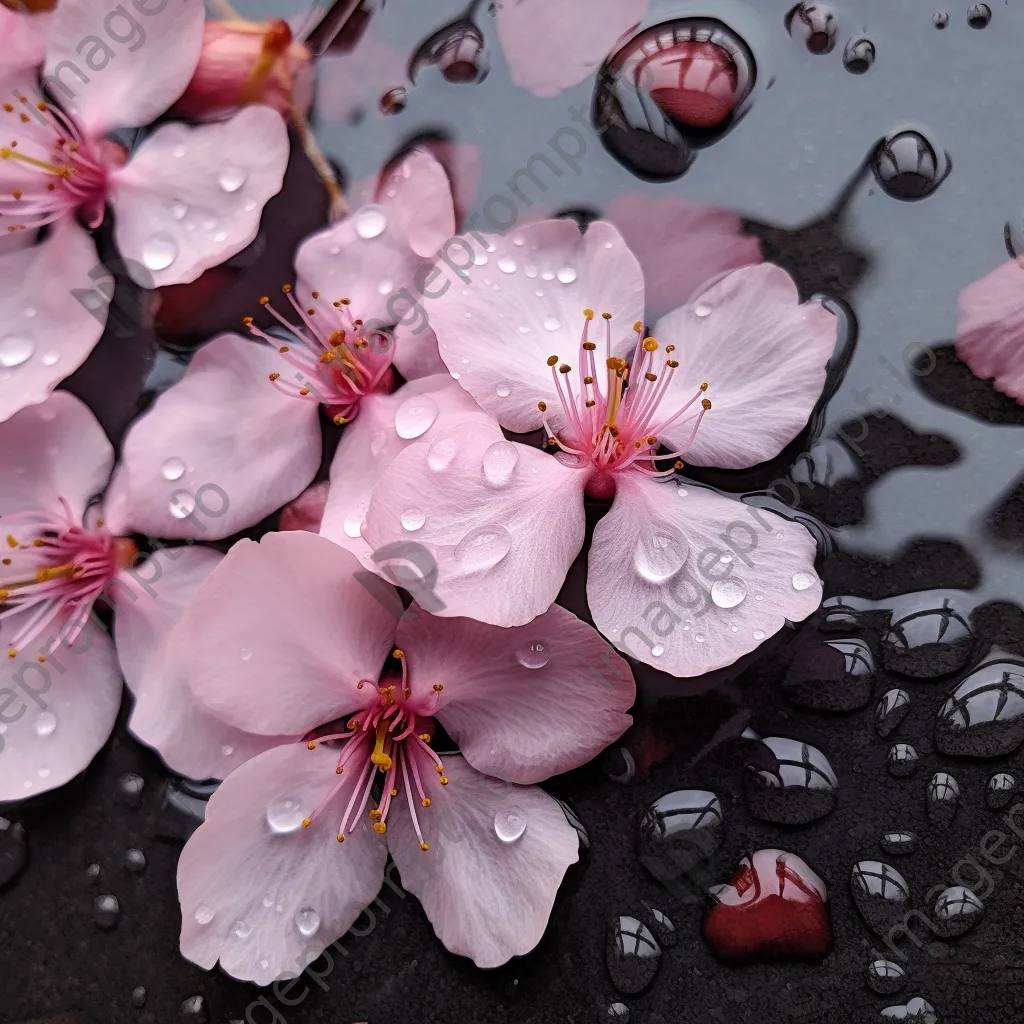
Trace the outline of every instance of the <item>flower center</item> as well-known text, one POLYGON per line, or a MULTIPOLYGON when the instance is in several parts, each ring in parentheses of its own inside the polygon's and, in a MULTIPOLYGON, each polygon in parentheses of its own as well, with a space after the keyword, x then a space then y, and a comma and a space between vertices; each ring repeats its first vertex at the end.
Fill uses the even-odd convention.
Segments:
POLYGON ((126 154, 122 146, 104 140, 94 143, 84 137, 71 118, 42 101, 31 103, 26 95, 18 93, 19 103, 3 102, 3 111, 15 121, 15 137, 0 147, 0 158, 10 165, 9 171, 17 167, 17 185, 0 198, 0 215, 7 223, 7 231, 38 228, 73 210, 80 210, 88 227, 96 227, 102 221, 107 190, 109 169, 124 162, 126 154))
POLYGON ((270 305, 269 297, 263 296, 259 301, 288 333, 290 343, 286 344, 255 326, 250 315, 242 320, 253 335, 277 349, 295 370, 292 380, 288 380, 280 373, 269 374, 269 380, 280 390, 290 395, 315 401, 326 406, 328 413, 339 426, 355 418, 361 398, 376 390, 387 390, 392 384, 390 369, 394 351, 394 338, 380 330, 364 334, 364 322, 353 315, 349 298, 341 298, 329 304, 320 303, 320 292, 313 290, 308 304, 298 303, 291 285, 282 285, 282 291, 302 321, 302 327, 293 324, 270 305))
POLYGON ((2 517, 7 531, 0 560, 0 624, 7 619, 18 615, 21 628, 6 640, 8 657, 16 658, 19 651, 48 628, 56 627, 56 635, 50 637, 40 652, 41 661, 62 643, 70 645, 84 628, 93 603, 117 574, 130 564, 138 549, 129 538, 115 537, 98 520, 96 528, 88 529, 77 523, 63 497, 64 517, 36 510, 2 517), (60 628, 67 623, 71 624, 67 631, 60 628))
MULTIPOLYGON (((602 390, 595 354, 596 344, 589 340, 589 328, 595 312, 586 308, 578 357, 577 386, 573 389, 573 368, 552 354, 547 360, 567 427, 560 438, 542 417, 549 443, 574 458, 573 467, 587 469, 592 473, 587 489, 591 497, 610 497, 614 492, 614 473, 631 466, 657 476, 668 476, 684 465, 679 460, 668 471, 655 472, 654 461, 681 457, 692 444, 704 414, 711 408, 711 402, 704 396, 709 384, 703 382, 683 407, 673 410, 663 408, 669 384, 680 363, 671 357, 674 345, 664 347, 664 358, 656 373, 655 362, 660 346, 656 338, 644 336, 642 322, 632 325, 638 338, 631 363, 611 354, 611 313, 602 314, 605 324, 605 385, 602 390), (658 435, 685 414, 700 399, 701 406, 689 438, 679 450, 660 454, 658 435)), ((538 408, 546 414, 547 404, 540 401, 538 408)))
MULTIPOLYGON (((343 842, 347 834, 355 830, 365 811, 373 822, 374 831, 381 835, 387 833, 387 818, 394 799, 400 799, 404 790, 412 823, 422 851, 430 849, 421 832, 416 806, 429 809, 431 803, 423 784, 423 772, 435 770, 442 785, 448 785, 442 762, 430 747, 432 718, 411 708, 407 661, 404 652, 396 650, 393 656, 402 663, 402 679, 377 684, 361 679, 357 687, 376 686, 377 701, 348 719, 346 732, 319 736, 307 743, 310 750, 322 741, 340 741, 342 747, 335 770, 337 774, 356 773, 356 781, 338 826, 337 841, 343 842), (378 795, 374 798, 374 783, 380 781, 378 795), (376 799, 376 805, 366 810, 376 799)), ((305 828, 330 805, 343 783, 340 779, 323 800, 301 823, 305 828)), ((439 704, 443 685, 433 684, 434 704, 439 704)), ((422 708, 423 700, 415 702, 422 708)))

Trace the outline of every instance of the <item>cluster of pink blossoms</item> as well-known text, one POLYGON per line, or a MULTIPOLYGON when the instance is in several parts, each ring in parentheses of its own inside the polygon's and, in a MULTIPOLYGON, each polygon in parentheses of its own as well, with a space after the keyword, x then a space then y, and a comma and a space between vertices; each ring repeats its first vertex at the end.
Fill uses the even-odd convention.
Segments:
MULTIPOLYGON (((41 22, 0 10, 16 43, 1 62, 8 80, 0 140, 0 225, 8 227, 6 321, 0 343, 0 641, 6 653, 0 697, 0 801, 20 800, 63 784, 84 769, 112 732, 125 679, 133 699, 129 729, 183 776, 224 779, 178 865, 184 956, 261 985, 296 974, 346 931, 378 892, 389 855, 447 948, 489 968, 535 947, 580 840, 558 802, 537 785, 590 760, 628 728, 636 691, 628 657, 680 678, 728 666, 820 603, 814 540, 801 525, 688 479, 687 466, 745 469, 776 457, 805 427, 823 388, 837 322, 739 232, 738 218, 683 202, 619 201, 604 221, 538 220, 500 235, 458 230, 448 176, 434 154, 418 147, 382 171, 347 215, 300 244, 293 279, 272 295, 254 296, 252 316, 199 348, 185 373, 130 426, 117 455, 87 406, 57 386, 99 341, 103 319, 67 297, 99 262, 90 232, 113 207, 115 245, 148 287, 192 281, 254 239, 264 203, 279 190, 289 150, 284 114, 303 135, 302 64, 279 29, 240 43, 270 104, 246 77, 234 93, 203 63, 204 13, 200 0, 134 0, 148 41, 113 51, 100 0, 64 0, 41 22), (585 553, 587 621, 556 603, 571 566, 585 553), (216 111, 207 124, 161 123, 129 151, 108 136, 115 127, 145 127, 169 109, 199 120, 216 111), (646 214, 681 226, 668 262, 644 250, 646 214), (276 532, 215 547, 289 505, 276 532), (341 429, 328 480, 317 481, 325 432, 341 429), (453 244, 474 258, 437 285, 453 244), (71 71, 85 35, 96 40, 79 81, 71 71)), ((593 17, 578 68, 524 55, 538 4, 504 5, 499 27, 515 80, 542 96, 581 80, 643 11, 644 3, 618 4, 614 24, 593 17)), ((233 56, 224 31, 205 28, 211 62, 233 56)))

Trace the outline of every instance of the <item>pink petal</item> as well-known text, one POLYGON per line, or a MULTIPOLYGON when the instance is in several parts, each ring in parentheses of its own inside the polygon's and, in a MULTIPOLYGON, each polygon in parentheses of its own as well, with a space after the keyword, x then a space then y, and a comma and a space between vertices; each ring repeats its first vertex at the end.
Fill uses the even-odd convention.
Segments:
POLYGON ((296 498, 282 509, 279 520, 279 530, 305 530, 312 533, 319 533, 328 497, 329 482, 325 480, 311 485, 296 498))
POLYGON ((615 197, 608 205, 604 216, 620 230, 627 244, 639 261, 644 275, 648 319, 649 323, 695 296, 707 282, 725 272, 761 261, 759 239, 741 234, 741 217, 730 211, 707 207, 682 197, 628 192, 615 197))
POLYGON ((399 325, 394 328, 394 353, 393 364, 407 381, 411 381, 438 374, 448 375, 447 367, 440 357, 435 332, 428 326, 425 317, 404 325, 399 325))
POLYGON ((376 682, 393 642, 396 623, 392 609, 379 602, 355 576, 359 563, 347 552, 323 538, 301 531, 268 534, 258 543, 246 539, 236 543, 199 592, 179 622, 169 657, 171 671, 183 670, 194 693, 208 710, 236 728, 266 735, 301 734, 362 706, 376 693, 375 685, 359 688, 360 679, 376 682))
POLYGON ((444 166, 426 149, 415 149, 384 175, 378 188, 377 201, 387 213, 390 225, 399 236, 404 236, 412 251, 422 257, 432 257, 441 245, 455 235, 455 216, 450 184, 444 166))
POLYGON ((124 15, 106 0, 61 0, 48 25, 45 75, 51 75, 65 61, 59 80, 64 88, 57 88, 53 96, 91 136, 98 137, 118 127, 141 127, 149 124, 170 107, 186 87, 199 60, 205 16, 205 6, 195 1, 136 4, 135 11, 124 15), (113 41, 119 35, 125 42, 113 41))
POLYGON ((182 380, 160 395, 150 409, 131 426, 122 447, 122 457, 108 495, 108 515, 113 528, 170 538, 221 539, 256 523, 296 496, 313 479, 322 458, 317 403, 279 392, 268 379, 269 371, 287 371, 287 365, 271 347, 230 333, 218 336, 196 352, 182 380))
POLYGON ((509 626, 527 623, 553 604, 568 569, 582 545, 584 531, 583 494, 587 474, 564 466, 555 459, 533 448, 503 440, 497 430, 476 425, 444 433, 432 442, 412 445, 396 457, 374 488, 361 536, 375 549, 392 542, 404 542, 424 548, 437 565, 437 578, 432 597, 443 605, 444 616, 469 616, 496 625, 509 626))
POLYGON ((970 284, 961 292, 958 301, 960 315, 957 330, 956 353, 980 379, 994 378, 993 384, 996 389, 1024 404, 1024 361, 1021 357, 1021 340, 1024 336, 1024 264, 1011 259, 980 279, 970 284))
MULTIPOLYGON (((654 334, 664 344, 674 344, 680 369, 673 377, 659 410, 669 416, 693 397, 702 381, 710 384, 706 394, 712 404, 684 458, 688 463, 743 469, 773 458, 804 428, 825 384, 825 365, 833 353, 837 332, 836 316, 816 300, 800 304, 796 286, 785 271, 771 263, 737 269, 703 292, 694 302, 665 316, 657 323, 654 334)), ((684 446, 691 435, 696 412, 692 411, 665 430, 651 429, 673 450, 684 446)))
POLYGON ((75 515, 81 516, 90 500, 101 493, 114 463, 114 451, 104 432, 87 406, 67 391, 54 393, 42 403, 23 409, 0 426, 0 480, 4 481, 0 501, 0 515, 33 510, 62 513, 59 498, 64 498, 75 515))
POLYGON ((289 140, 283 119, 268 106, 254 105, 243 108, 227 122, 190 127, 181 123, 165 124, 145 139, 124 167, 111 174, 110 201, 115 213, 115 235, 121 255, 141 262, 149 279, 137 282, 148 288, 187 283, 241 251, 256 238, 264 204, 280 190, 289 153, 289 140))
POLYGON ((58 383, 79 367, 85 360, 101 336, 106 321, 111 279, 102 268, 95 278, 88 273, 101 265, 91 236, 71 217, 57 219, 45 241, 32 247, 0 254, 0 276, 5 283, 0 302, 0 319, 3 325, 0 341, 0 422, 24 407, 43 401, 58 383), (102 292, 97 285, 109 288, 102 292))
POLYGON ((578 837, 557 802, 537 787, 518 787, 477 773, 461 756, 444 757, 444 770, 450 784, 441 786, 434 771, 420 772, 433 806, 416 812, 428 850, 422 851, 405 800, 395 799, 388 821, 387 846, 401 875, 403 886, 418 897, 439 939, 451 952, 471 958, 479 968, 496 967, 535 948, 545 931, 558 888, 568 866, 578 861, 578 837), (496 816, 501 824, 514 812, 526 821, 526 830, 514 842, 502 842, 496 831, 496 816))
POLYGON ((501 4, 496 11, 498 32, 513 82, 538 97, 549 97, 582 81, 613 53, 618 41, 641 21, 647 8, 647 0, 515 0, 501 4))
MULTIPOLYGON (((549 406, 549 424, 557 431, 563 423, 547 358, 553 354, 576 368, 586 308, 612 313, 613 338, 635 337, 631 325, 643 317, 644 291, 640 266, 613 225, 597 221, 583 235, 572 220, 547 220, 523 226, 507 235, 465 235, 462 241, 470 253, 486 256, 487 264, 469 269, 470 280, 464 288, 457 281, 429 303, 430 323, 437 336, 441 358, 485 411, 511 431, 522 433, 539 428, 543 417, 536 403, 544 400, 549 406)), ((605 324, 599 315, 590 325, 590 336, 604 352, 605 324)), ((470 264, 469 256, 453 247, 452 259, 470 264)), ((434 291, 441 291, 443 281, 430 285, 434 291)))
POLYGON ((584 764, 622 734, 632 721, 627 712, 635 700, 635 685, 628 665, 591 627, 566 610, 555 605, 526 625, 505 630, 466 618, 437 618, 414 606, 399 625, 397 643, 404 653, 415 707, 437 718, 456 742, 462 754, 476 770, 519 784, 536 783, 584 764), (433 684, 443 684, 439 705, 433 684))
POLYGON ((339 844, 334 836, 357 775, 335 776, 337 753, 321 747, 311 751, 299 743, 270 749, 236 769, 211 797, 205 821, 187 843, 178 862, 177 881, 182 918, 181 953, 206 970, 218 963, 230 976, 265 986, 280 978, 295 977, 332 942, 347 931, 381 888, 387 851, 385 843, 365 824, 339 844), (337 785, 341 786, 332 803, 305 828, 300 823, 337 785))
POLYGON ((131 571, 123 572, 111 589, 116 605, 114 637, 124 679, 136 699, 128 727, 138 740, 154 748, 171 770, 194 779, 223 778, 251 757, 298 736, 263 736, 240 731, 220 721, 195 699, 183 674, 174 671, 167 655, 174 629, 202 584, 224 556, 212 548, 197 546, 162 550, 148 557, 131 571))
POLYGON ((370 568, 374 567, 370 557, 372 549, 360 535, 373 489, 396 456, 412 443, 425 443, 463 423, 474 423, 498 437, 492 422, 482 413, 467 393, 446 373, 411 382, 390 394, 373 394, 362 400, 358 417, 344 431, 331 466, 331 487, 319 532, 353 553, 370 568))
POLYGON ((619 474, 613 508, 596 526, 590 551, 587 596, 596 627, 621 650, 658 669, 680 677, 697 676, 732 663, 782 628, 786 620, 801 621, 819 606, 823 589, 814 569, 816 545, 805 527, 685 481, 656 481, 637 471, 619 474))
MULTIPOLYGON (((71 646, 58 646, 45 664, 37 663, 34 653, 12 660, 4 657, 0 669, 0 700, 5 728, 0 737, 0 803, 23 799, 60 787, 84 770, 111 735, 121 701, 121 681, 112 642, 103 629, 95 624, 87 626, 71 646)), ((20 616, 4 621, 5 629, 18 630, 20 616)))

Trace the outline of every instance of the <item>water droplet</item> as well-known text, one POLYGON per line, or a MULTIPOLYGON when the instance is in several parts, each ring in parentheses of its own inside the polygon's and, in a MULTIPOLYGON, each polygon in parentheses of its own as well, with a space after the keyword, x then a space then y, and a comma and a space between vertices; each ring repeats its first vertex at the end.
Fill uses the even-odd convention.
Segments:
POLYGON ((874 712, 874 723, 876 732, 881 736, 887 736, 897 728, 909 712, 911 699, 909 693, 902 689, 894 688, 885 692, 879 699, 874 712))
POLYGON ((711 587, 711 596, 715 605, 724 609, 734 608, 743 602, 747 595, 746 587, 741 581, 730 576, 715 581, 711 587))
POLYGON ((496 524, 491 526, 482 526, 471 531, 459 541, 454 550, 454 558, 468 571, 482 571, 494 567, 508 554, 512 544, 512 537, 505 528, 496 524))
POLYGON ((118 899, 113 894, 104 894, 96 897, 94 901, 94 921, 102 928, 109 930, 116 926, 120 918, 120 909, 118 899))
POLYGON ((989 5, 983 3, 971 5, 967 12, 967 22, 969 26, 975 29, 981 29, 986 27, 990 22, 992 15, 989 5))
POLYGON ((765 639, 765 632, 759 629, 753 632, 753 638, 757 641, 761 641, 765 639))
POLYGON ((310 937, 316 933, 320 926, 320 916, 310 907, 305 907, 300 910, 296 916, 296 924, 301 934, 306 937, 310 937))
POLYGON ((1024 741, 1024 668, 1020 663, 999 656, 974 669, 952 692, 938 712, 935 723, 935 744, 940 753, 958 756, 993 757, 1011 753, 1024 741))
POLYGON ((942 29, 946 28, 949 22, 949 15, 945 12, 937 12, 933 17, 933 25, 938 29, 942 29))
POLYGON ((511 392, 510 384, 502 382, 496 386, 495 391, 498 398, 505 398, 509 396, 511 392))
POLYGON ((917 838, 914 833, 904 830, 895 830, 884 833, 880 841, 881 848, 892 855, 910 855, 917 849, 917 838))
POLYGON ((657 972, 662 953, 661 948, 648 927, 635 917, 627 915, 617 915, 611 923, 606 948, 606 962, 612 982, 619 991, 628 994, 636 994, 648 986, 657 972))
POLYGON ((1013 776, 1004 772, 996 773, 990 780, 986 788, 985 800, 988 807, 993 810, 1001 810, 1009 804, 1017 789, 1017 783, 1013 776))
POLYGON ((900 200, 918 200, 932 194, 944 180, 949 170, 949 163, 921 133, 915 130, 905 130, 889 137, 879 144, 872 161, 874 174, 880 186, 889 195, 900 200))
POLYGON ((819 583, 817 576, 811 573, 803 572, 793 574, 792 581, 792 585, 795 590, 802 591, 809 589, 819 583))
POLYGON ((169 481, 174 481, 178 479, 184 474, 186 467, 184 461, 176 457, 166 459, 162 466, 161 472, 163 477, 169 481))
POLYGON ((57 726, 57 717, 53 712, 47 711, 42 711, 36 717, 34 724, 34 730, 37 736, 44 738, 52 735, 57 726))
POLYGON ((566 266, 558 270, 557 275, 557 279, 564 284, 569 284, 575 281, 577 277, 576 271, 571 267, 566 266))
POLYGON ((659 644, 655 644, 652 648, 650 653, 654 657, 661 657, 665 653, 665 649, 663 645, 659 644))
POLYGON ((454 438, 448 438, 440 438, 433 442, 428 450, 427 457, 428 468, 436 472, 440 472, 446 469, 455 457, 456 445, 454 438))
POLYGON ((249 661, 252 656, 252 651, 244 647, 239 649, 239 656, 242 661, 249 661))
POLYGON ((863 74, 868 70, 875 60, 875 46, 871 41, 865 38, 859 38, 848 42, 844 50, 843 61, 845 68, 850 72, 856 74, 863 74))
POLYGON ((240 919, 233 925, 233 934, 238 938, 242 940, 247 939, 252 933, 253 927, 244 920, 240 919))
POLYGON ((767 737, 761 741, 763 747, 760 753, 768 755, 768 761, 775 760, 771 767, 766 766, 764 756, 746 763, 743 776, 744 792, 751 815, 759 819, 787 825, 806 824, 830 813, 836 807, 838 780, 825 754, 809 744, 785 737, 767 737))
POLYGON ((147 865, 147 861, 143 852, 136 848, 131 848, 126 851, 124 859, 124 868, 129 872, 133 874, 140 874, 144 872, 147 865))
POLYGON ((401 517, 401 523, 404 529, 411 532, 418 530, 424 525, 425 519, 425 514, 420 508, 409 508, 402 512, 401 517))
POLYGON ((530 332, 531 328, 527 325, 523 324, 525 325, 520 325, 518 329, 521 334, 526 334, 530 332))
POLYGON ((201 925, 209 924, 213 919, 215 915, 213 909, 206 904, 200 904, 194 914, 195 921, 201 925))
POLYGON ((213 237, 214 241, 220 243, 226 241, 228 235, 227 230, 221 229, 214 233, 213 237))
POLYGON ((639 830, 638 859, 645 869, 656 879, 667 885, 677 885, 683 879, 693 879, 692 871, 717 851, 723 839, 723 815, 720 801, 714 793, 701 790, 677 790, 661 796, 646 809, 640 819, 639 830))
POLYGON ((360 536, 363 523, 363 515, 350 515, 345 518, 343 525, 344 534, 351 538, 356 538, 360 536))
POLYGON ((388 219, 385 210, 377 205, 369 205, 363 207, 354 214, 354 223, 357 234, 364 239, 371 239, 380 236, 387 227, 388 219))
POLYGON ((204 997, 200 995, 195 995, 186 999, 180 1004, 178 1013, 179 1019, 183 1024, 209 1024, 209 1015, 204 997))
POLYGON ((700 318, 704 318, 710 315, 712 311, 711 305, 703 302, 698 302, 694 307, 694 314, 700 318))
POLYGON ((178 144, 173 147, 172 151, 172 155, 176 158, 182 158, 186 154, 187 150, 186 146, 182 144, 178 144))
POLYGON ((230 757, 234 752, 235 748, 233 746, 225 744, 221 746, 221 751, 222 755, 226 757, 230 757))
POLYGON ((36 343, 33 337, 27 334, 8 334, 0 338, 0 366, 7 368, 17 367, 27 361, 35 353, 36 343))
POLYGON ((550 658, 550 652, 548 646, 542 642, 535 641, 516 652, 516 658, 523 667, 530 669, 539 669, 546 665, 550 658))
POLYGON ((299 803, 294 799, 285 797, 274 800, 267 809, 267 822, 272 831, 279 834, 287 834, 295 831, 300 828, 305 815, 299 803))
POLYGON ((617 1024, 630 1024, 630 1012, 628 1006, 620 1002, 614 1002, 608 1006, 605 1015, 608 1021, 617 1024))
POLYGON ((165 269, 171 265, 178 256, 178 245, 168 233, 158 233, 145 242, 142 249, 142 261, 149 270, 158 271, 165 269))
POLYGON ((544 328, 549 331, 555 331, 559 329, 561 323, 553 316, 547 316, 543 323, 544 328))
POLYGON ((221 170, 218 178, 218 182, 221 188, 226 192, 231 193, 235 192, 244 185, 248 177, 247 171, 234 167, 226 167, 221 170))
POLYGON ((179 200, 172 201, 171 209, 173 217, 177 220, 182 220, 186 215, 188 211, 188 205, 179 200))
POLYGON ((145 1006, 147 998, 147 992, 144 986, 137 986, 132 991, 130 999, 133 1008, 140 1009, 145 1006))
POLYGON ((817 55, 829 54, 835 46, 838 25, 835 15, 830 8, 822 4, 801 2, 787 13, 785 20, 786 28, 792 38, 802 39, 808 51, 817 55))
POLYGON ((867 973, 867 985, 878 994, 891 995, 899 991, 905 986, 907 979, 906 971, 898 964, 890 960, 878 959, 869 963, 867 973))
POLYGON ((119 778, 117 784, 117 794, 121 802, 131 807, 140 807, 145 784, 142 777, 134 773, 126 773, 119 778))
POLYGON ((960 884, 946 889, 938 896, 934 909, 933 917, 938 935, 944 938, 959 936, 981 921, 984 909, 981 899, 970 889, 960 884))
POLYGON ((87 880, 91 883, 99 880, 101 873, 101 866, 97 863, 92 863, 87 866, 85 873, 87 880))
POLYGON ((945 772, 937 772, 929 781, 926 791, 926 809, 929 820, 935 825, 948 826, 955 816, 958 806, 960 791, 959 786, 954 777, 945 772))
POLYGON ((389 294, 395 287, 394 281, 390 279, 383 279, 377 284, 378 292, 383 295, 389 294))
POLYGON ((510 442, 503 440, 494 443, 487 448, 482 459, 482 468, 485 479, 491 486, 502 487, 508 484, 519 460, 519 455, 516 446, 510 442))
POLYGON ((421 436, 432 426, 438 416, 438 406, 432 399, 425 395, 420 395, 406 400, 398 409, 395 416, 395 429, 399 437, 406 439, 413 439, 421 436))
POLYGON ((885 862, 866 860, 855 864, 852 870, 850 883, 855 905, 870 928, 877 934, 884 936, 888 934, 890 928, 900 919, 909 899, 909 886, 900 872, 885 862))
POLYGON ((672 578, 684 565, 688 556, 688 543, 678 529, 666 523, 651 524, 650 529, 642 531, 636 541, 634 551, 634 567, 643 578, 652 583, 662 583, 672 578))
POLYGON ((918 756, 914 747, 907 743, 900 742, 893 745, 889 750, 887 756, 887 768, 890 774, 896 777, 908 777, 914 774, 917 768, 918 756))
POLYGON ((41 358, 42 365, 49 367, 54 365, 59 361, 60 355, 58 352, 52 350, 43 354, 41 358))
POLYGON ((504 273, 511 274, 515 272, 517 268, 517 264, 515 260, 508 256, 504 256, 499 259, 497 264, 499 269, 504 273))
POLYGON ((186 518, 193 512, 195 505, 195 500, 193 495, 189 491, 181 490, 174 493, 169 502, 169 510, 171 515, 177 519, 182 519, 186 518))
POLYGON ((522 811, 515 805, 500 806, 494 817, 494 828, 498 839, 507 844, 515 843, 523 836, 527 828, 527 821, 522 811))
POLYGON ((555 276, 553 272, 549 271, 545 271, 540 274, 542 280, 549 281, 554 280, 555 276))

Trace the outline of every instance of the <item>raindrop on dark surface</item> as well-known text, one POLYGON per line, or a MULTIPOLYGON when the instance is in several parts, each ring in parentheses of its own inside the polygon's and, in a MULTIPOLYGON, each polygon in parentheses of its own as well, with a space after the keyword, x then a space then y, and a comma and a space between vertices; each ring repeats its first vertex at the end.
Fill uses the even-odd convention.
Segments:
POLYGON ((981 921, 984 910, 982 902, 972 890, 963 886, 953 886, 943 891, 936 901, 933 913, 933 919, 936 933, 945 939, 961 935, 981 921))
POLYGON ((127 871, 134 874, 140 874, 145 871, 147 864, 146 858, 144 854, 141 850, 134 848, 127 850, 124 859, 124 866, 127 871))
POLYGON ((906 972, 903 967, 893 961, 884 959, 878 959, 869 963, 867 971, 867 984, 876 993, 884 995, 893 995, 905 987, 907 980, 906 972))
POLYGON ((974 29, 983 29, 991 22, 992 12, 988 4, 981 3, 972 5, 967 9, 967 22, 970 27, 974 29))
POLYGON ((999 658, 980 665, 958 684, 938 712, 935 724, 936 749, 945 754, 984 758, 999 756, 1013 752, 1024 740, 1024 663, 999 658))
POLYGON ((893 777, 909 777, 915 773, 918 765, 918 756, 914 747, 907 743, 901 742, 893 745, 889 750, 887 756, 887 770, 893 777))
POLYGON ((560 805, 567 821, 574 829, 577 833, 581 848, 586 849, 590 849, 590 840, 586 828, 569 804, 562 800, 556 798, 556 802, 560 805))
POLYGON ((942 826, 947 826, 953 821, 958 806, 960 791, 957 781, 949 774, 945 772, 937 772, 929 781, 926 792, 926 809, 929 820, 934 824, 942 826))
POLYGON ((382 114, 389 115, 399 113, 406 108, 407 100, 407 91, 402 85, 389 90, 382 95, 379 103, 379 107, 382 114))
POLYGON ((916 678, 931 678, 957 671, 965 665, 973 652, 975 638, 970 626, 948 596, 938 596, 931 592, 923 592, 892 599, 891 622, 881 638, 881 653, 884 666, 891 671, 916 678))
POLYGON ((933 25, 939 30, 946 28, 949 22, 949 15, 945 12, 937 12, 933 17, 933 25))
POLYGON ((793 38, 802 40, 810 53, 821 55, 830 53, 835 45, 838 26, 834 12, 828 7, 822 4, 799 3, 785 15, 785 27, 793 38))
POLYGON ((815 747, 797 740, 768 736, 762 742, 776 761, 775 768, 753 763, 745 764, 743 779, 744 794, 750 814, 760 820, 789 825, 804 824, 828 814, 836 806, 838 781, 825 755, 815 747))
POLYGON ((872 653, 865 641, 857 637, 826 640, 812 634, 808 640, 802 642, 788 668, 780 687, 786 697, 799 706, 817 710, 840 712, 854 710, 863 706, 870 700, 875 676, 875 667, 872 653))
POLYGON ((914 997, 904 1004, 888 1007, 880 1011, 880 1016, 884 1022, 897 1020, 911 1024, 937 1024, 939 1018, 931 1005, 921 997, 914 997))
POLYGON ((1017 782, 1013 776, 1003 771, 994 775, 987 784, 985 798, 987 806, 993 810, 1001 810, 1009 804, 1017 790, 1017 782))
POLYGON ((27 846, 24 827, 20 822, 11 822, 8 818, 0 817, 0 887, 6 886, 16 878, 24 868, 27 860, 27 846))
POLYGON ((484 79, 489 68, 483 36, 475 24, 470 19, 461 19, 444 27, 424 41, 411 58, 409 72, 410 79, 415 83, 419 74, 427 67, 438 67, 446 81, 455 84, 475 83, 484 79))
POLYGON ((662 953, 661 948, 650 930, 637 918, 626 915, 617 915, 610 924, 606 949, 606 960, 611 980, 617 989, 626 994, 636 994, 648 986, 657 972, 662 953))
POLYGON ((138 986, 132 990, 130 1001, 133 1008, 140 1009, 145 1006, 147 998, 147 992, 144 986, 138 986))
POLYGON ((939 154, 932 144, 917 130, 905 130, 891 136, 881 142, 874 153, 872 165, 875 176, 882 189, 893 198, 909 201, 922 199, 930 195, 937 189, 949 172, 949 158, 939 154))
POLYGON ((103 894, 95 898, 93 907, 95 923, 102 928, 108 930, 115 928, 120 919, 120 907, 117 898, 111 894, 103 894))
POLYGON ((874 63, 876 52, 873 42, 865 38, 860 38, 849 41, 844 49, 843 58, 844 67, 853 74, 864 74, 874 63))
POLYGON ((901 919, 909 898, 909 886, 900 872, 885 862, 865 860, 854 865, 851 875, 851 889, 855 906, 872 931, 884 937, 892 926, 901 919))
POLYGON ((902 723, 909 711, 911 698, 907 691, 899 688, 894 688, 885 692, 880 698, 876 706, 874 714, 874 726, 878 735, 884 737, 889 735, 902 723))
POLYGON ((721 804, 715 794, 700 790, 679 790, 661 796, 645 810, 640 820, 637 858, 652 876, 667 886, 692 873, 696 867, 714 854, 722 843, 723 821, 721 804))
POLYGON ((209 1015, 205 999, 202 995, 194 995, 184 1000, 179 1007, 178 1016, 182 1024, 208 1024, 209 1015))
POLYGON ((610 1021, 616 1024, 629 1024, 630 1018, 630 1012, 628 1007, 624 1004, 620 1002, 616 1002, 609 1005, 607 1009, 600 1019, 603 1021, 610 1021))
POLYGON ((117 793, 121 802, 130 807, 136 808, 141 805, 145 783, 142 777, 134 773, 126 773, 117 780, 117 793))
POLYGON ((95 883, 100 879, 102 871, 100 865, 97 863, 91 863, 86 867, 85 872, 86 878, 89 883, 95 883))
POLYGON ((647 925, 659 943, 664 948, 672 948, 678 943, 678 935, 674 924, 665 914, 646 901, 641 900, 634 914, 647 925))
POLYGON ((895 855, 910 855, 917 849, 917 837, 913 832, 902 830, 895 830, 884 833, 880 841, 880 845, 885 852, 895 855))

